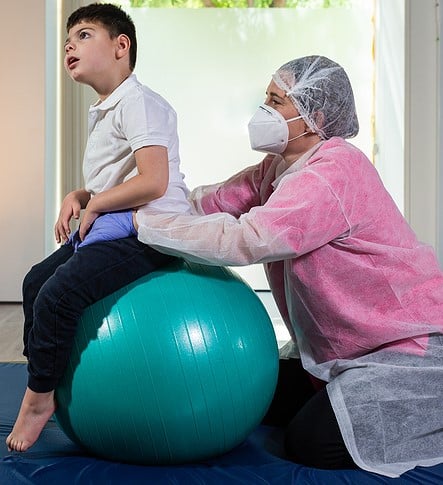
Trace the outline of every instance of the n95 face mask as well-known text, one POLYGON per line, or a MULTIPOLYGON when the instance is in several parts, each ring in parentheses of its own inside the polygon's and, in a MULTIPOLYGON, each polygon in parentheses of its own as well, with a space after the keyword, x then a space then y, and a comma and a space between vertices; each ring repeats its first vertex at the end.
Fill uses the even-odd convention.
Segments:
POLYGON ((293 140, 307 133, 307 131, 290 140, 288 139, 289 135, 289 131, 287 123, 302 118, 302 116, 298 116, 290 119, 286 119, 276 110, 268 105, 261 104, 249 122, 248 127, 251 148, 254 150, 274 154, 280 154, 286 149, 288 142, 293 140))

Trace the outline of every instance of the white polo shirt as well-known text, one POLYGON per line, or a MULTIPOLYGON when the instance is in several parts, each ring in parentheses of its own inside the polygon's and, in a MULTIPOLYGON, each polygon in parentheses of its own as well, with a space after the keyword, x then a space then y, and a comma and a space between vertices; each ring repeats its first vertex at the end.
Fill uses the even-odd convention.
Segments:
POLYGON ((169 171, 169 183, 167 191, 162 197, 148 203, 145 207, 154 208, 163 211, 169 211, 185 213, 190 211, 190 206, 187 200, 188 190, 184 182, 184 175, 180 172, 179 143, 177 129, 177 117, 175 111, 164 98, 139 82, 133 73, 102 102, 99 101, 89 109, 88 126, 89 135, 83 162, 83 172, 85 183, 85 189, 93 195, 118 185, 137 174, 137 170, 134 152, 142 147, 155 145, 164 146, 168 149, 169 171))

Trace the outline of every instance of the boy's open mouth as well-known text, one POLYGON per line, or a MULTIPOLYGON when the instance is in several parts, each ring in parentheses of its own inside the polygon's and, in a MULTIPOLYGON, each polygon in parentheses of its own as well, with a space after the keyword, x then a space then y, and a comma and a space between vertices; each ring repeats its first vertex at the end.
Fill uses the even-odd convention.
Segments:
POLYGON ((75 63, 76 64, 79 60, 79 59, 73 56, 69 56, 71 57, 68 57, 67 61, 66 61, 68 68, 73 68, 75 63))

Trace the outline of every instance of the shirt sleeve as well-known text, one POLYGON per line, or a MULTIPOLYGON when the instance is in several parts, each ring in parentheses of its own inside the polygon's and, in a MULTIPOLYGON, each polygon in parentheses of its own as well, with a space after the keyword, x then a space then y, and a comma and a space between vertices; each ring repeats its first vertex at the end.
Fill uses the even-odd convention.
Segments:
POLYGON ((175 129, 176 123, 176 119, 175 112, 165 104, 161 104, 158 100, 150 98, 142 93, 140 93, 136 96, 131 96, 124 104, 121 111, 121 128, 124 136, 127 140, 133 152, 143 147, 157 145, 167 147, 171 139, 170 132, 175 129))
POLYGON ((209 264, 237 266, 276 261, 294 258, 314 250, 338 238, 345 237, 349 232, 350 228, 339 199, 328 182, 313 170, 289 175, 283 179, 264 205, 254 207, 246 213, 237 218, 230 214, 223 212, 206 215, 144 214, 137 219, 139 226, 139 240, 169 254, 182 256, 193 261, 209 264))

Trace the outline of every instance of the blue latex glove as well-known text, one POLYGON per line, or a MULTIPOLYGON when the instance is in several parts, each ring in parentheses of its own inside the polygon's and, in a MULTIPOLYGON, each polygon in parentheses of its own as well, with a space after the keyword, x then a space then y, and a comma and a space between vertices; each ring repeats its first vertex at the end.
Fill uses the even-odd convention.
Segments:
POLYGON ((138 235, 134 227, 132 218, 133 214, 133 210, 127 210, 125 211, 113 212, 103 214, 96 219, 83 241, 81 241, 78 234, 78 230, 73 233, 66 244, 72 244, 76 252, 80 248, 89 244, 120 239, 138 235))

